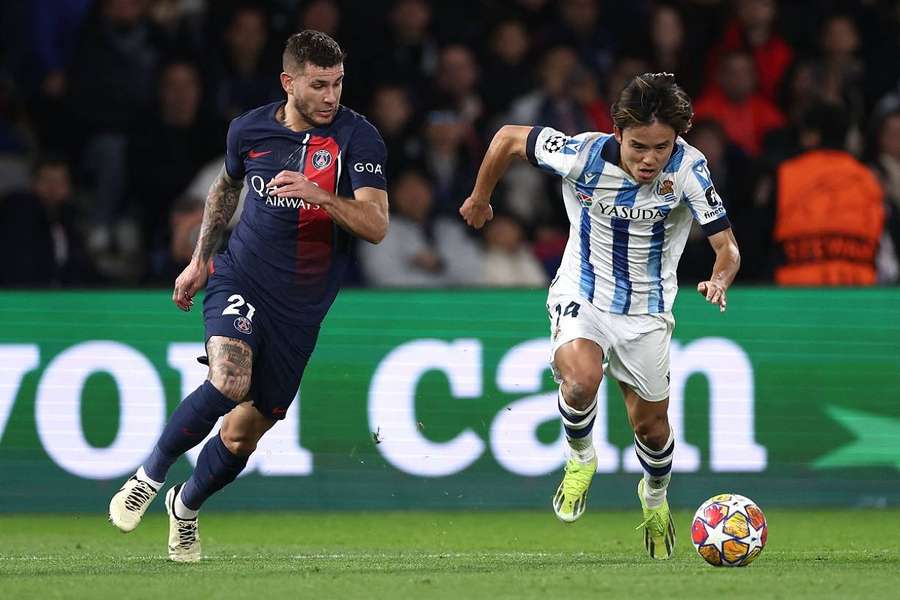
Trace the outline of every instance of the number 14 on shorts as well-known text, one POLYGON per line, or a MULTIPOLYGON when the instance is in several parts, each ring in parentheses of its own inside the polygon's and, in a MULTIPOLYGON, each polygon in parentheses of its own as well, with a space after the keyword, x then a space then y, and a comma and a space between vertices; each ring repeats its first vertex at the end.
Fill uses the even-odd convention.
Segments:
POLYGON ((553 338, 555 340, 560 330, 560 319, 563 317, 570 316, 574 318, 578 318, 578 313, 580 308, 580 304, 572 300, 564 309, 561 304, 556 304, 551 311, 551 319, 553 321, 552 312, 556 313, 555 321, 553 327, 553 338))

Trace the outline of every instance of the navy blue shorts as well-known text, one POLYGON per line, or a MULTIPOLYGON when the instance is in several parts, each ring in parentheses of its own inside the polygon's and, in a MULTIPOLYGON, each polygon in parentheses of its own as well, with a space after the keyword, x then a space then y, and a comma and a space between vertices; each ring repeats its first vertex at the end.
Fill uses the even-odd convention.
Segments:
POLYGON ((253 355, 250 395, 257 410, 270 419, 283 419, 299 388, 303 372, 317 341, 319 326, 303 326, 272 320, 265 306, 256 295, 252 286, 242 283, 232 270, 218 264, 207 285, 203 306, 206 342, 213 336, 222 336, 243 341, 251 347, 253 355))

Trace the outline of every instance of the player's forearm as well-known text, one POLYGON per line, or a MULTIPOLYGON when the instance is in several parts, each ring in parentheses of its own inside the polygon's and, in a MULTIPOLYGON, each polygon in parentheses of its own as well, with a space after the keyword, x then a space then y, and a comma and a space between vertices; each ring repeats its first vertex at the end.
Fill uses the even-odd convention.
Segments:
POLYGON ((239 180, 234 180, 229 177, 223 167, 210 189, 207 197, 199 237, 191 260, 205 265, 220 245, 227 225, 234 214, 237 207, 243 182, 239 180))
POLYGON ((354 235, 372 243, 377 244, 383 240, 387 233, 389 221, 387 205, 374 200, 354 198, 348 198, 331 195, 329 201, 322 205, 332 219, 340 226, 354 235))
POLYGON ((739 269, 741 260, 739 250, 735 243, 728 243, 720 247, 715 249, 716 257, 710 281, 719 283, 726 288, 730 287, 739 269))
POLYGON ((486 203, 490 200, 492 194, 498 182, 506 172, 512 159, 516 157, 525 158, 525 146, 529 129, 531 128, 507 125, 501 128, 494 136, 479 169, 472 196, 486 203))

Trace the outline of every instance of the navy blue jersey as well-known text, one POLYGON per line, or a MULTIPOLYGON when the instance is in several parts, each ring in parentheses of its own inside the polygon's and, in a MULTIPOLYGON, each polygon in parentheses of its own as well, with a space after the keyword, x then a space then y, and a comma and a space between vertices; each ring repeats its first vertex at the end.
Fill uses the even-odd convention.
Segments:
POLYGON ((279 198, 266 192, 266 184, 282 170, 299 171, 324 189, 343 197, 353 198, 353 191, 362 187, 386 189, 384 172, 386 157, 385 145, 377 129, 358 113, 341 106, 330 126, 294 132, 275 119, 281 101, 249 111, 231 121, 227 136, 226 172, 234 180, 244 179, 249 188, 240 220, 231 237, 227 249, 213 264, 235 269, 239 277, 254 287, 276 317, 298 324, 319 324, 335 299, 348 260, 350 234, 335 224, 324 209, 298 198, 279 198))

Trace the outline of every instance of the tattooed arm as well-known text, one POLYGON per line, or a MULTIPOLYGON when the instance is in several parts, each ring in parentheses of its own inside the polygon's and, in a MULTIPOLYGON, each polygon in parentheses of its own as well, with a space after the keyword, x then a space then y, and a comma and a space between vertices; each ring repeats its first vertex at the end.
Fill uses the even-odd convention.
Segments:
POLYGON ((236 210, 243 181, 232 179, 223 167, 209 190, 205 206, 201 229, 191 262, 176 280, 172 299, 181 310, 190 311, 195 293, 205 285, 208 275, 207 266, 210 259, 221 243, 225 228, 236 210))

